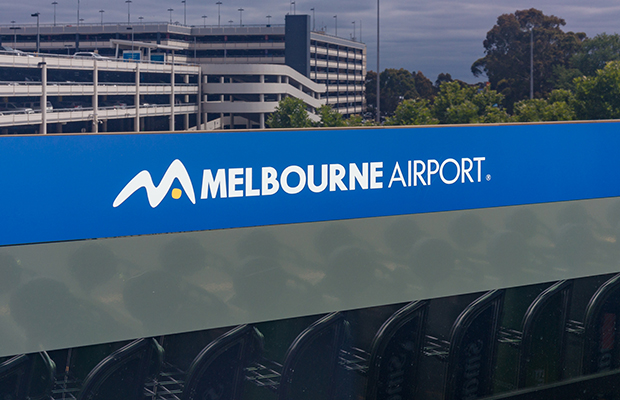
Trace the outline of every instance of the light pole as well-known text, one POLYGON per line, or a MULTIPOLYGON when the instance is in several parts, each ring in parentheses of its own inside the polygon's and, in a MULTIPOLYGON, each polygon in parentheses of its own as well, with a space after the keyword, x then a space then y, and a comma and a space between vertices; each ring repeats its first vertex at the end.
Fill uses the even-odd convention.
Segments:
POLYGON ((313 8, 315 7, 311 8, 311 10, 313 14, 312 27, 312 31, 315 31, 315 8, 313 8))
POLYGON ((138 17, 138 18, 140 22, 140 24, 143 24, 143 20, 144 18, 145 17, 142 16, 138 17))
POLYGON ((271 15, 267 15, 266 18, 268 19, 268 23, 267 26, 268 26, 272 25, 270 24, 270 20, 272 17, 271 15))
POLYGON ((335 36, 337 36, 337 15, 334 15, 333 17, 335 20, 335 36))
POLYGON ((229 23, 231 27, 234 22, 233 20, 232 20, 227 21, 229 22, 229 23))
POLYGON ((126 29, 131 31, 132 50, 132 58, 133 60, 134 44, 134 34, 133 27, 127 27, 128 28, 126 29))
POLYGON ((295 1, 291 1, 292 9, 292 14, 295 15, 296 11, 296 5, 295 1))
POLYGON ((207 15, 204 15, 202 16, 203 20, 203 27, 207 28, 206 27, 206 21, 207 15))
POLYGON ((377 116, 377 122, 380 126, 381 122, 380 111, 380 45, 379 47, 380 39, 380 7, 379 0, 377 0, 377 68, 376 75, 377 73, 376 92, 376 100, 377 110, 376 108, 377 116))
POLYGON ((172 11, 173 13, 174 9, 170 8, 166 10, 169 11, 170 15, 170 24, 172 24, 172 11))
POLYGON ((99 12, 101 16, 101 24, 103 27, 103 13, 106 11, 102 9, 100 10, 99 11, 99 12))
POLYGON ((36 48, 36 52, 39 53, 40 51, 40 31, 39 18, 40 14, 41 13, 37 12, 30 15, 33 17, 36 17, 37 19, 37 35, 36 48))
POLYGON ((239 8, 238 10, 240 13, 240 27, 242 27, 243 26, 242 21, 242 13, 244 10, 243 8, 239 8))
POLYGON ((353 31, 353 35, 352 40, 355 41, 356 41, 356 21, 352 21, 353 27, 354 28, 353 31))
POLYGON ((184 26, 186 26, 186 0, 182 0, 181 3, 183 4, 184 10, 184 26))
MULTIPOLYGON (((21 29, 21 27, 17 27, 13 25, 13 26, 10 27, 11 30, 13 30, 14 34, 13 48, 15 49, 16 45, 16 34, 17 30, 21 29)), ((12 24, 15 24, 15 21, 11 21, 12 24)))
POLYGON ((128 24, 130 24, 130 5, 132 2, 132 0, 127 0, 124 2, 128 4, 128 24))
POLYGON ((531 26, 530 29, 530 99, 533 99, 534 93, 534 87, 533 89, 534 84, 533 53, 533 26, 531 26))
POLYGON ((56 7, 58 3, 59 2, 55 1, 51 3, 54 7, 54 26, 56 26, 56 7))
POLYGON ((218 5, 218 27, 220 27, 220 7, 222 3, 223 2, 219 1, 215 3, 218 5))
POLYGON ((79 24, 80 18, 80 0, 77 0, 77 25, 79 28, 80 22, 79 24))

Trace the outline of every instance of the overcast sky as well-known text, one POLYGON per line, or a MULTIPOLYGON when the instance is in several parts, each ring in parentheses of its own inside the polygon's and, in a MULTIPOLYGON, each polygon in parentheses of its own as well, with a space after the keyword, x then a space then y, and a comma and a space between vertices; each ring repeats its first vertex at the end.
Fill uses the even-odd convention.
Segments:
MULTIPOLYGON (((421 72, 434 81, 439 73, 448 72, 455 78, 471 82, 479 81, 470 73, 470 66, 478 58, 484 56, 482 43, 488 30, 494 25, 499 15, 533 7, 566 20, 565 31, 583 31, 590 37, 602 32, 615 33, 620 19, 620 1, 596 0, 585 3, 581 0, 549 0, 545 1, 501 0, 434 0, 430 1, 396 0, 381 0, 381 68, 404 68, 421 72)), ((368 70, 376 70, 376 0, 295 0, 295 13, 312 15, 311 8, 315 8, 315 23, 317 28, 325 26, 328 34, 335 34, 335 14, 338 22, 338 37, 352 37, 354 25, 357 37, 368 45, 368 70)), ((266 15, 271 15, 272 24, 284 23, 284 17, 292 8, 290 0, 221 0, 221 20, 223 24, 231 20, 238 26, 240 17, 239 7, 244 9, 242 16, 244 24, 262 24, 267 22, 266 15)), ((168 21, 170 17, 169 8, 173 8, 173 21, 183 22, 183 5, 181 0, 132 0, 130 7, 131 20, 137 22, 141 15, 144 22, 168 21)), ((28 0, 16 3, 0 0, 2 7, 2 25, 14 20, 17 24, 34 22, 31 13, 41 12, 41 24, 53 22, 53 0, 28 0)), ((101 15, 98 10, 103 9, 104 22, 126 22, 128 7, 124 0, 80 0, 80 17, 87 23, 99 23, 101 15)), ((203 25, 203 15, 207 15, 207 24, 217 24, 218 14, 216 0, 187 0, 187 25, 203 25)), ((57 0, 56 17, 58 23, 76 23, 78 0, 57 0)))

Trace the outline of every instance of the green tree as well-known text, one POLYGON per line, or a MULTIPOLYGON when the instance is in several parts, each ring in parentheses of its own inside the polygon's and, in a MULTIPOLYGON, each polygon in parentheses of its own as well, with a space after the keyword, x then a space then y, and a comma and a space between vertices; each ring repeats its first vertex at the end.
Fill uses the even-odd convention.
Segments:
POLYGON ((493 88, 505 96, 505 105, 510 111, 515 102, 529 97, 530 67, 530 30, 533 29, 534 53, 534 85, 535 97, 545 97, 554 89, 554 66, 569 66, 570 59, 580 48, 582 40, 587 36, 583 33, 564 32, 561 27, 566 24, 565 20, 555 16, 544 15, 541 10, 532 9, 517 11, 513 14, 504 14, 498 17, 497 22, 487 34, 483 43, 485 50, 485 56, 474 62, 471 68, 472 72, 475 76, 486 75, 493 88))
POLYGON ((433 85, 432 81, 425 76, 421 71, 414 74, 415 88, 419 97, 423 99, 433 100, 437 92, 436 88, 433 85))
POLYGON ((503 96, 495 91, 488 88, 479 89, 473 86, 465 86, 457 81, 442 83, 440 90, 435 100, 433 111, 435 117, 443 124, 491 123, 495 123, 508 121, 509 116, 501 107, 503 96))
POLYGON ((361 115, 352 115, 347 119, 345 120, 346 126, 352 127, 359 126, 374 126, 375 124, 374 120, 372 120, 364 121, 361 115))
POLYGON ((374 113, 376 113, 376 90, 377 76, 376 72, 372 71, 367 71, 365 79, 365 95, 366 99, 367 111, 374 113))
POLYGON ((602 69, 597 71, 595 75, 591 77, 583 77, 575 79, 575 89, 573 105, 577 118, 586 120, 599 119, 620 119, 620 61, 611 61, 602 69))
POLYGON ((309 118, 305 103, 300 99, 292 97, 286 97, 280 101, 274 112, 267 119, 266 124, 271 128, 297 128, 310 127, 312 126, 312 122, 309 118))
POLYGON ((346 126, 346 124, 341 113, 334 109, 328 105, 323 105, 317 110, 320 118, 319 126, 324 127, 339 127, 346 126))
MULTIPOLYGON (((382 114, 389 114, 393 113, 400 102, 405 99, 412 99, 418 97, 416 89, 416 83, 413 74, 402 67, 401 69, 385 69, 380 75, 381 104, 380 104, 382 114)), ((366 77, 366 92, 367 106, 370 111, 376 110, 376 73, 369 71, 366 77)))
POLYGON ((579 51, 571 59, 572 66, 580 71, 584 75, 591 76, 595 75, 597 70, 605 68, 606 62, 620 60, 620 35, 616 34, 610 35, 603 33, 591 38, 585 39, 579 51))
POLYGON ((396 109, 393 117, 388 118, 385 125, 425 125, 436 124, 440 121, 433 117, 430 109, 428 100, 424 99, 408 99, 401 102, 396 109))
POLYGON ((528 99, 515 103, 513 120, 517 122, 555 121, 569 121, 575 119, 575 112, 572 107, 573 99, 572 93, 565 90, 554 90, 551 94, 548 99, 528 99))

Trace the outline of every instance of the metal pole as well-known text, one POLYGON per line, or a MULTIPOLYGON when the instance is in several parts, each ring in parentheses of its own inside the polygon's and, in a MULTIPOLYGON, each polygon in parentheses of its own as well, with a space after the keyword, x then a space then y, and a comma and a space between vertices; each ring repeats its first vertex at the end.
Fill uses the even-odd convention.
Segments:
POLYGON ((356 41, 356 21, 352 21, 352 22, 354 28, 353 37, 353 41, 356 41))
POLYGON ((204 15, 202 16, 203 20, 203 27, 207 28, 206 27, 206 21, 207 15, 204 15))
POLYGON ((244 10, 243 8, 239 8, 238 10, 240 13, 240 27, 242 27, 243 26, 242 21, 242 13, 244 10))
POLYGON ((40 134, 47 134, 47 72, 47 68, 46 63, 44 58, 39 64, 39 66, 41 69, 41 85, 42 91, 40 99, 41 121, 40 134))
POLYGON ((170 8, 166 10, 170 12, 170 24, 172 24, 172 11, 175 11, 171 8, 170 8))
POLYGON ((31 14, 32 17, 36 17, 37 19, 37 35, 36 48, 36 52, 39 53, 40 51, 40 30, 39 19, 40 13, 36 13, 31 14))
POLYGON ((334 15, 335 23, 335 36, 339 36, 337 34, 337 15, 334 15))
POLYGON ((272 16, 271 15, 267 15, 266 17, 268 20, 268 26, 270 26, 270 20, 272 16))
POLYGON ((103 13, 106 11, 102 10, 99 10, 99 12, 101 15, 101 24, 103 27, 103 13))
POLYGON ((377 84, 376 91, 377 119, 377 123, 381 125, 380 101, 380 7, 379 0, 377 0, 377 72, 376 70, 377 78, 376 80, 377 84))
POLYGON ((80 0, 77 0, 77 25, 79 28, 80 24, 79 22, 80 20, 80 0))
POLYGON ((128 5, 128 24, 130 24, 130 5, 132 2, 132 0, 127 0, 125 1, 128 5))
POLYGON ((181 2, 183 3, 184 9, 184 26, 188 25, 186 23, 186 0, 182 0, 181 2))
POLYGON ((315 8, 314 7, 310 9, 313 13, 313 19, 312 26, 313 26, 312 30, 315 31, 315 8))
POLYGON ((219 1, 215 3, 218 5, 218 27, 220 27, 220 7, 222 3, 223 2, 219 1))
POLYGON ((58 3, 59 2, 55 1, 51 3, 54 7, 54 26, 56 26, 56 7, 58 3))
POLYGON ((530 29, 530 99, 533 99, 534 93, 534 87, 533 89, 534 82, 533 51, 533 25, 530 29))

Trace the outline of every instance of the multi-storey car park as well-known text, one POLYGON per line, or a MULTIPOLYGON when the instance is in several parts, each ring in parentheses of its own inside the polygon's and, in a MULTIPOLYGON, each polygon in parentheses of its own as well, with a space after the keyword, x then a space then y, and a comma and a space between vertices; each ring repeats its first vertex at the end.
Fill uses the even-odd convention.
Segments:
POLYGON ((188 26, 166 23, 64 25, 43 25, 39 27, 40 51, 37 55, 37 26, 0 26, 1 43, 29 53, 34 53, 34 57, 8 53, 0 56, 0 89, 5 103, 14 103, 17 109, 0 115, 0 129, 22 132, 128 131, 236 128, 264 128, 267 115, 275 110, 279 100, 286 96, 298 97, 304 101, 312 119, 317 120, 316 109, 325 103, 347 116, 363 113, 365 107, 364 84, 366 69, 366 48, 363 43, 312 30, 309 15, 286 15, 285 25, 239 26, 188 26), (129 51, 141 52, 141 62, 115 61, 129 51), (108 60, 75 58, 76 52, 95 52, 108 60), (39 104, 49 104, 46 111, 39 104), (50 126, 44 129, 43 120, 50 126), (42 76, 47 68, 47 77, 42 76), (58 111, 78 107, 69 111, 58 111))

